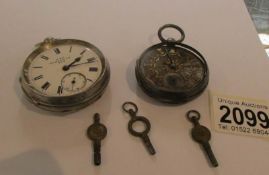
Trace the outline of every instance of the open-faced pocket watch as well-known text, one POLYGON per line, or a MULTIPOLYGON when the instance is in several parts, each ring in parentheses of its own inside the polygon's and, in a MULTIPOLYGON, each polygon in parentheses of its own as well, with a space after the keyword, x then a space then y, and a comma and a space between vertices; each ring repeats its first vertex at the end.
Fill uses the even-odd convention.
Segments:
POLYGON ((71 111, 79 109, 95 101, 100 98, 108 84, 110 76, 109 64, 100 50, 90 43, 84 41, 72 39, 58 39, 48 38, 38 45, 36 49, 28 56, 23 66, 20 80, 22 89, 30 101, 37 106, 46 110, 63 112, 64 111, 71 111))
POLYGON ((187 45, 182 43, 185 37, 184 31, 176 25, 172 24, 167 24, 158 29, 158 35, 161 43, 152 46, 145 50, 137 61, 135 70, 138 83, 146 94, 162 102, 178 104, 187 102, 193 99, 202 93, 207 86, 209 78, 208 66, 203 56, 195 49, 187 45), (165 39, 162 34, 163 30, 168 28, 172 28, 177 30, 181 34, 181 38, 177 40, 171 38, 165 39))

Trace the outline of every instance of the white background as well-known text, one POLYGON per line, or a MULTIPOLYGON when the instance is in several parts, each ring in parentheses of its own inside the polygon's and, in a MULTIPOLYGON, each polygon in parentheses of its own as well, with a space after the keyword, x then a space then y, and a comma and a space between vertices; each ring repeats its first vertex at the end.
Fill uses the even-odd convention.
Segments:
POLYGON ((44 1, 30 0, 0 0, 0 51, 1 55, 0 62, 0 104, 1 108, 0 123, 0 175, 17 175, 21 174, 34 175, 38 174, 51 175, 83 175, 87 174, 120 175, 147 175, 181 174, 190 175, 203 174, 212 175, 243 174, 248 175, 268 173, 269 142, 261 139, 217 133, 212 130, 210 123, 208 90, 216 90, 225 94, 264 99, 269 99, 268 86, 269 62, 260 43, 243 1, 237 0, 158 0, 114 0, 106 1, 98 0, 62 1, 48 0, 44 1), (102 98, 91 106, 72 114, 61 116, 40 110, 28 103, 24 98, 18 81, 22 64, 29 53, 33 50, 33 46, 48 36, 59 38, 74 38, 88 41, 100 48, 110 62, 112 74, 110 84, 102 98), (175 23, 184 29, 186 36, 184 43, 188 44, 199 50, 207 60, 210 71, 210 82, 206 92, 193 101, 181 106, 171 106, 158 103, 144 95, 137 86, 134 74, 134 67, 135 61, 144 50, 151 45, 159 42, 157 36, 157 29, 165 23, 175 23), (129 135, 127 131, 127 123, 130 117, 122 112, 121 105, 128 100, 135 102, 139 107, 139 114, 144 115, 151 121, 152 127, 150 138, 157 151, 156 156, 150 156, 146 151, 140 140, 129 135), (211 128, 212 132, 211 146, 219 162, 219 167, 214 169, 210 167, 199 145, 193 142, 189 132, 193 124, 186 120, 185 113, 190 109, 195 109, 200 111, 202 115, 201 123, 211 128), (92 165, 91 158, 91 144, 85 135, 86 128, 92 123, 92 117, 95 112, 99 112, 103 123, 107 126, 109 133, 102 146, 102 164, 99 168, 92 165))

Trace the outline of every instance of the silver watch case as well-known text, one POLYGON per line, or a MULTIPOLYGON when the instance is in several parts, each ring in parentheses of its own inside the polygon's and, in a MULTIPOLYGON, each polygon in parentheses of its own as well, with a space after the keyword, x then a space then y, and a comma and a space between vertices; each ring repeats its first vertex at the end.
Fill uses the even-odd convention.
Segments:
POLYGON ((22 72, 21 74, 20 81, 22 89, 26 96, 29 101, 38 107, 47 110, 57 112, 63 112, 74 111, 83 108, 99 99, 101 97, 109 82, 110 77, 110 73, 109 64, 102 53, 98 48, 91 44, 87 42, 81 40, 71 39, 58 39, 48 38, 50 39, 45 39, 42 43, 38 44, 36 49, 28 56, 23 66, 22 72), (73 44, 82 45, 94 51, 99 57, 101 61, 102 67, 102 71, 99 78, 97 79, 95 83, 86 90, 80 93, 68 96, 62 96, 64 97, 56 96, 49 96, 41 93, 37 90, 29 83, 28 74, 28 70, 31 63, 39 54, 54 47, 61 45, 68 45, 73 44))

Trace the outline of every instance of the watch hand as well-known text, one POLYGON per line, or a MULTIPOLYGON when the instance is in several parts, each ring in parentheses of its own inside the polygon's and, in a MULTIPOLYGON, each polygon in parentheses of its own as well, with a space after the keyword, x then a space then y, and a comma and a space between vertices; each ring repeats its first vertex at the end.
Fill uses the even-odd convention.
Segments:
POLYGON ((167 49, 165 48, 164 48, 166 53, 169 60, 170 65, 169 63, 170 68, 175 69, 176 66, 173 59, 171 58, 169 53, 167 49))
POLYGON ((68 65, 64 65, 63 68, 64 72, 65 71, 69 70, 70 67, 77 62, 79 62, 81 59, 81 57, 76 57, 78 58, 75 58, 73 62, 72 62, 68 65))
POLYGON ((73 78, 73 80, 71 81, 72 87, 72 91, 74 86, 74 85, 76 82, 75 78, 73 78))
POLYGON ((92 63, 96 61, 94 57, 92 58, 87 59, 87 62, 80 63, 78 64, 74 64, 70 66, 73 67, 84 64, 92 63))

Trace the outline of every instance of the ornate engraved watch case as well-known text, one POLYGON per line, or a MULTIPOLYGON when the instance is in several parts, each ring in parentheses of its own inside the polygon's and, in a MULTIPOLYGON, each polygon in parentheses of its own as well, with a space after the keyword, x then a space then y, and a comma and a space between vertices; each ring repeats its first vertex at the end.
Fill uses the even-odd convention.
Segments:
POLYGON ((20 80, 22 89, 30 101, 37 106, 46 110, 63 112, 77 110, 95 101, 100 98, 108 84, 110 76, 109 64, 100 50, 90 43, 84 41, 72 39, 56 39, 50 38, 43 41, 27 58, 23 66, 22 72, 20 80))
POLYGON ((207 86, 209 79, 208 67, 204 58, 198 51, 191 47, 182 43, 185 37, 184 31, 178 26, 172 24, 168 24, 161 27, 158 31, 158 35, 161 43, 152 46, 145 50, 137 61, 135 70, 138 83, 144 92, 150 96, 162 102, 175 104, 179 104, 187 102, 195 98, 202 93, 207 86), (171 38, 165 39, 162 34, 162 31, 167 28, 174 28, 181 34, 181 38, 178 40, 171 38))

